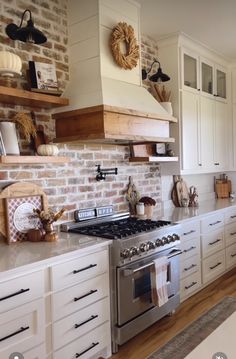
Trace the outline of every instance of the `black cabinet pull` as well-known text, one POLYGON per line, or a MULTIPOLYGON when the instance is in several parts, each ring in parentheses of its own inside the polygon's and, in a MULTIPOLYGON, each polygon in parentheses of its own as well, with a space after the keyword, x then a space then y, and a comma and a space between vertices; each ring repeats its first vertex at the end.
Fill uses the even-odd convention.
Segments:
POLYGON ((93 294, 98 291, 97 288, 96 290, 92 290, 89 292, 79 297, 75 297, 74 300, 75 302, 84 298, 92 294, 93 294))
POLYGON ((209 242, 209 245, 215 245, 213 244, 217 243, 221 241, 221 239, 218 239, 212 242, 209 242))
POLYGON ((236 234, 236 232, 231 232, 230 235, 232 236, 236 234))
POLYGON ((184 253, 186 253, 196 248, 195 246, 192 246, 188 249, 183 250, 184 253))
POLYGON ((209 224, 209 226, 213 226, 218 224, 222 222, 218 220, 219 221, 214 222, 209 224))
POLYGON ((235 254, 231 254, 231 256, 232 258, 236 256, 236 252, 235 254))
POLYGON ((193 264, 188 267, 184 268, 184 271, 187 271, 197 266, 197 264, 193 264))
POLYGON ((184 236, 197 232, 195 230, 191 230, 188 232, 184 232, 183 235, 186 235, 184 236))
POLYGON ((25 327, 22 327, 18 330, 17 331, 2 338, 0 338, 0 342, 1 342, 12 337, 25 331, 29 329, 29 326, 25 327))
POLYGON ((186 290, 197 284, 197 282, 192 282, 190 285, 186 286, 185 287, 186 290))
POLYGON ((211 270, 217 267, 223 263, 219 262, 217 264, 209 268, 211 269, 211 270))
POLYGON ((217 166, 219 165, 221 165, 217 162, 213 164, 217 166))
POLYGON ((83 351, 79 353, 78 354, 77 352, 75 357, 77 358, 81 356, 87 352, 92 349, 100 343, 98 342, 94 343, 92 343, 92 345, 83 351))
POLYGON ((88 270, 89 269, 97 266, 97 264, 90 264, 90 265, 81 269, 77 270, 73 270, 73 274, 76 274, 81 272, 85 270, 88 270))
POLYGON ((233 215, 229 217, 233 219, 234 218, 236 218, 236 215, 233 215))
POLYGON ((18 291, 7 296, 3 297, 0 298, 0 301, 2 301, 10 298, 24 293, 29 291, 31 289, 29 288, 25 289, 22 289, 18 291))
POLYGON ((91 317, 84 321, 78 324, 76 324, 74 325, 75 329, 76 329, 89 322, 93 320, 99 316, 97 315, 92 315, 91 317))

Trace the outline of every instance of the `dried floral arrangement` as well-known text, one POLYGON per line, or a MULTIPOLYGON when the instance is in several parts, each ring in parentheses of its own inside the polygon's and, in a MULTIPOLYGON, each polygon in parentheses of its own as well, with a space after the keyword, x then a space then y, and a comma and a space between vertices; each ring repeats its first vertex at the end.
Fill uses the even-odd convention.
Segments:
POLYGON ((34 212, 40 220, 44 227, 44 225, 46 225, 51 224, 57 221, 62 216, 65 211, 65 208, 63 208, 59 211, 55 213, 53 211, 50 207, 47 211, 36 209, 33 210, 34 212))
POLYGON ((163 84, 162 89, 160 85, 151 83, 151 92, 152 94, 158 102, 170 102, 171 95, 171 91, 168 91, 166 90, 164 85, 163 84))
POLYGON ((19 130, 20 134, 21 133, 28 143, 30 143, 31 139, 31 137, 35 138, 37 134, 36 129, 30 116, 27 114, 23 112, 18 112, 12 119, 12 120, 16 125, 19 130))
POLYGON ((146 197, 142 197, 139 201, 139 202, 144 203, 145 206, 155 206, 156 204, 156 202, 153 198, 145 196, 146 197))

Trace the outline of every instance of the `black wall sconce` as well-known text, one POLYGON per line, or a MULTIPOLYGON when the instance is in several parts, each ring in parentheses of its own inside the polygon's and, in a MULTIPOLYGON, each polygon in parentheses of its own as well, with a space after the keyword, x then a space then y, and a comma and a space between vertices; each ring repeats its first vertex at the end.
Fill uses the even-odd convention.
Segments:
POLYGON ((102 169, 101 166, 102 165, 96 165, 97 167, 97 171, 96 180, 99 181, 104 180, 106 179, 106 175, 110 175, 114 174, 117 175, 118 173, 118 169, 116 168, 106 168, 102 169))
POLYGON ((150 69, 147 71, 144 67, 142 70, 142 80, 148 79, 147 78, 147 76, 151 82, 165 82, 170 80, 170 77, 166 74, 163 73, 161 67, 160 68, 160 62, 158 60, 154 59, 153 63, 151 65, 150 69), (156 73, 148 77, 148 74, 151 72, 152 68, 155 63, 158 63, 159 65, 158 69, 156 73))
POLYGON ((13 40, 19 40, 23 42, 35 43, 36 44, 41 44, 47 41, 47 38, 41 31, 34 27, 34 23, 32 17, 31 11, 27 8, 23 13, 21 18, 21 22, 19 26, 18 26, 13 23, 11 23, 7 25, 5 30, 7 35, 13 40), (22 26, 22 25, 26 12, 28 12, 30 17, 28 21, 27 22, 27 26, 23 27, 22 26))

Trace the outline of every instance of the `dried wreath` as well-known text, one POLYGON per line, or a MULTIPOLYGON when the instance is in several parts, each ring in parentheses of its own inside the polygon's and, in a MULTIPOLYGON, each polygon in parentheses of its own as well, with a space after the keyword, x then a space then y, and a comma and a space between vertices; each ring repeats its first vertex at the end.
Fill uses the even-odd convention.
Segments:
POLYGON ((111 47, 114 58, 117 63, 121 67, 125 69, 131 69, 137 66, 137 64, 139 57, 139 47, 136 40, 133 27, 124 22, 119 22, 117 26, 113 30, 111 36, 111 47), (120 48, 120 43, 124 41, 127 49, 127 53, 123 54, 120 48))

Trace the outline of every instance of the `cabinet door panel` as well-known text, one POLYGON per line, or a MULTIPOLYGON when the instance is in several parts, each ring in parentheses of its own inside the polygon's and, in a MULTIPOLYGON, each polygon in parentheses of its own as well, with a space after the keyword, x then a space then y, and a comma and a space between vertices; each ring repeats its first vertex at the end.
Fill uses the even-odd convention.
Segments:
POLYGON ((187 91, 183 91, 182 94, 182 139, 183 169, 199 169, 199 152, 198 131, 199 131, 198 126, 198 102, 199 104, 198 98, 199 96, 187 91))
POLYGON ((226 168, 228 163, 228 150, 226 138, 228 129, 228 117, 227 104, 219 101, 215 101, 215 130, 214 157, 214 163, 217 168, 222 169, 226 168))
POLYGON ((202 168, 213 168, 214 160, 214 153, 213 155, 214 144, 213 140, 214 134, 214 102, 212 99, 202 96, 201 95, 200 106, 200 131, 201 153, 201 160, 202 168))

